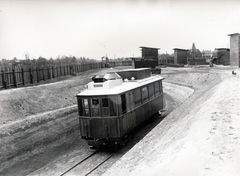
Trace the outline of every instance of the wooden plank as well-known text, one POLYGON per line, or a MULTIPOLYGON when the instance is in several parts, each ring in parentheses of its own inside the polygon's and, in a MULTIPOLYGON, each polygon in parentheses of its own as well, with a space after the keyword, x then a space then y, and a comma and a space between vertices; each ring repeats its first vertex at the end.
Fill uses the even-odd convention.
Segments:
POLYGON ((16 87, 17 89, 17 86, 18 88, 16 75, 15 68, 13 68, 12 73, 13 79, 13 83, 14 87, 16 87))
POLYGON ((5 75, 5 73, 2 69, 2 84, 5 89, 7 89, 7 85, 5 75))

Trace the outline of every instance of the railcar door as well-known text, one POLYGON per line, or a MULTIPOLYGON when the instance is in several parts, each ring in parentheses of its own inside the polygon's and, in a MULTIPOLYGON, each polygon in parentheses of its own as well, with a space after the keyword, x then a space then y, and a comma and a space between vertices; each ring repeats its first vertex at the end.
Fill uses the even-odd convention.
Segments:
POLYGON ((90 133, 90 115, 89 102, 88 98, 84 97, 78 97, 78 102, 79 118, 79 122, 80 132, 82 137, 89 137, 90 133))
POLYGON ((130 119, 131 123, 130 121, 131 125, 131 128, 134 128, 136 125, 136 119, 135 106, 134 97, 134 93, 132 90, 129 94, 129 102, 130 112, 129 116, 131 116, 130 119))
POLYGON ((126 99, 126 106, 127 110, 124 114, 122 118, 122 125, 123 133, 126 133, 130 131, 128 130, 130 130, 136 126, 136 117, 134 107, 134 100, 133 91, 129 92, 128 91, 125 95, 126 99))
POLYGON ((129 92, 127 94, 127 103, 128 107, 127 105, 127 111, 131 111, 134 110, 134 105, 135 107, 134 102, 134 96, 133 91, 129 92))

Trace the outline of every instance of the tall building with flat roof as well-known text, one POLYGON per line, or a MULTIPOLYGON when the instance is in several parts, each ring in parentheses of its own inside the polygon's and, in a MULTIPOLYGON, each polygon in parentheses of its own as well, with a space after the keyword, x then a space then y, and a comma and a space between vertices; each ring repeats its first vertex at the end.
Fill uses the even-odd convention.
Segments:
POLYGON ((240 34, 238 33, 235 33, 227 35, 230 36, 230 66, 236 67, 240 67, 240 34))
POLYGON ((151 67, 152 69, 156 68, 157 65, 158 67, 158 51, 160 48, 145 47, 141 46, 142 56, 141 58, 132 58, 133 61, 131 62, 134 64, 132 64, 134 68, 138 68, 151 67))
POLYGON ((182 64, 186 65, 188 63, 187 60, 187 54, 188 50, 187 49, 183 49, 175 48, 173 49, 174 51, 174 64, 182 64))
POLYGON ((154 60, 158 60, 158 50, 161 48, 157 48, 145 47, 142 46, 140 47, 142 51, 142 57, 145 59, 149 60, 153 59, 154 60))

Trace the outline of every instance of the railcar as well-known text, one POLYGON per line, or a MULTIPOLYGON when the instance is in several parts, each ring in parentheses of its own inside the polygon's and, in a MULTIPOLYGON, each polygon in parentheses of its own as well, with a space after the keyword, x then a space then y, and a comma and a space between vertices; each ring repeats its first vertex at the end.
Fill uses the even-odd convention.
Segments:
POLYGON ((164 78, 159 75, 152 75, 150 68, 142 68, 138 69, 129 69, 124 71, 114 72, 110 72, 105 75, 95 76, 93 77, 91 82, 86 85, 86 89, 77 95, 78 108, 79 112, 79 125, 81 136, 82 138, 87 140, 89 147, 97 148, 103 145, 117 145, 124 144, 133 130, 148 119, 155 115, 164 108, 164 99, 162 87, 162 81, 164 78))

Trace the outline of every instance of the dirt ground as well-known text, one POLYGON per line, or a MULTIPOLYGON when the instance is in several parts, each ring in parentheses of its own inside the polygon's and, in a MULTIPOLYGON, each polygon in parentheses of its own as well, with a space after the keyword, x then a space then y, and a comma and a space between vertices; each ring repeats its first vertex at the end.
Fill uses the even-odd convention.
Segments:
MULTIPOLYGON (((179 106, 175 109, 156 127, 149 133, 125 155, 104 173, 106 175, 217 175, 239 175, 240 154, 239 141, 240 128, 239 109, 240 96, 239 91, 239 69, 236 76, 231 74, 232 68, 226 67, 217 67, 213 68, 205 67, 199 67, 195 68, 162 68, 162 76, 165 77, 164 84, 174 83, 188 87, 188 89, 180 89, 176 86, 164 86, 164 89, 172 95, 179 106), (189 99, 185 100, 182 95, 189 95, 189 99)), ((82 75, 67 80, 49 84, 31 87, 0 91, 0 137, 0 168, 9 167, 32 156, 65 143, 69 140, 67 133, 73 133, 78 131, 77 111, 75 95, 83 89, 83 85, 87 83, 94 74, 106 72, 108 70, 96 70, 83 73, 82 75), (3 164, 2 161, 10 161, 3 164), (58 138, 57 142, 52 142, 58 138)))
POLYGON ((197 68, 194 73, 190 73, 186 75, 186 79, 180 78, 181 74, 176 75, 171 81, 185 84, 195 89, 195 92, 189 98, 170 114, 155 128, 109 169, 102 175, 156 175, 173 176, 208 175, 212 176, 219 175, 228 175, 235 176, 240 175, 240 139, 240 85, 239 70, 235 70, 238 75, 231 75, 231 68, 214 68, 202 74, 198 73, 199 77, 195 75, 199 71, 207 69, 205 68, 197 68))

